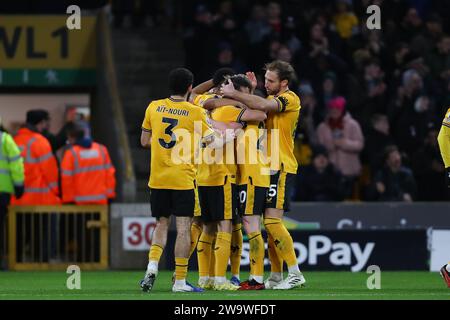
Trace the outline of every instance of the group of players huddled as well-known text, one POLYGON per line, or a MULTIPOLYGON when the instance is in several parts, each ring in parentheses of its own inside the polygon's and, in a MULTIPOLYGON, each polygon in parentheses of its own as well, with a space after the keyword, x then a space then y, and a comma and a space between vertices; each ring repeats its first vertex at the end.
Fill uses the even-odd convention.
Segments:
POLYGON ((289 194, 297 169, 297 162, 294 153, 294 139, 301 106, 299 97, 288 88, 296 73, 290 64, 282 61, 274 61, 265 65, 265 87, 268 97, 264 98, 254 94, 257 83, 254 73, 236 74, 231 69, 219 69, 210 80, 193 87, 193 74, 183 67, 172 70, 169 75, 170 98, 152 101, 147 108, 142 126, 141 145, 151 149, 150 196, 152 216, 157 217, 157 225, 153 233, 148 264, 144 279, 139 283, 143 291, 151 291, 158 273, 158 264, 166 244, 171 215, 175 216, 177 233, 174 252, 175 264, 172 292, 201 292, 206 289, 219 290, 233 290, 290 289, 303 286, 305 279, 299 269, 292 239, 282 220, 284 212, 289 210, 289 194), (249 243, 250 275, 248 280, 240 282, 239 273, 243 239, 242 226, 248 237, 249 243), (199 272, 198 287, 186 282, 189 259, 196 248, 199 272), (261 218, 267 233, 268 251, 271 268, 270 276, 264 281, 264 267, 265 245, 261 232, 261 218), (227 281, 226 274, 229 260, 231 264, 231 279, 227 281), (288 276, 283 280, 283 262, 288 266, 288 276))

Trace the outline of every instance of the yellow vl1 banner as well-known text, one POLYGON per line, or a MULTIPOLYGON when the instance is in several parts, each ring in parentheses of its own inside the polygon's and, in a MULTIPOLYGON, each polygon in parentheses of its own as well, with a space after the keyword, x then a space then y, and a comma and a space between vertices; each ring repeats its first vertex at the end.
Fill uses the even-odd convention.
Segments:
POLYGON ((41 15, 37 16, 29 15, 0 15, 0 69, 43 69, 47 68, 62 69, 94 69, 96 65, 96 17, 92 16, 83 16, 81 19, 81 30, 71 30, 67 28, 66 23, 68 16, 41 15))

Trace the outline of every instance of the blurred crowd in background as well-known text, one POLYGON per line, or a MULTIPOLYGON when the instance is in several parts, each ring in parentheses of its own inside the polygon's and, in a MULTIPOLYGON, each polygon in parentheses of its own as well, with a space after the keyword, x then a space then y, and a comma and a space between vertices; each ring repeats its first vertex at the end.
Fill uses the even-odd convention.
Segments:
POLYGON ((450 22, 447 18, 450 8, 450 2, 438 0, 293 0, 273 1, 189 0, 185 1, 169 0, 148 1, 136 0, 86 1, 87 6, 98 7, 102 3, 110 4, 114 27, 148 27, 149 31, 161 25, 169 25, 183 37, 185 49, 185 66, 194 72, 196 84, 208 79, 219 67, 230 67, 239 73, 254 71, 259 79, 258 95, 265 96, 263 67, 266 62, 278 59, 290 62, 297 72, 297 80, 289 85, 300 97, 302 106, 295 144, 295 153, 300 164, 297 185, 292 199, 302 201, 332 201, 351 200, 374 201, 440 201, 450 199, 445 182, 444 168, 437 142, 437 137, 443 116, 450 105, 450 22), (367 7, 374 4, 381 8, 381 30, 370 30, 366 27, 367 7))
POLYGON ((289 86, 301 97, 302 108, 296 139, 296 155, 300 164, 297 187, 292 199, 304 201, 337 201, 346 199, 370 201, 436 201, 448 199, 448 191, 445 184, 444 167, 436 140, 444 114, 450 104, 450 24, 445 14, 450 12, 450 3, 443 1, 359 1, 343 0, 319 1, 198 1, 183 16, 186 65, 196 76, 198 82, 208 79, 216 68, 230 67, 240 74, 252 70, 257 73, 260 85, 258 94, 265 96, 263 63, 277 59, 290 62, 297 72, 297 80, 289 86), (381 30, 369 30, 366 26, 367 6, 377 4, 381 9, 381 30))
POLYGON ((144 5, 139 1, 111 1, 115 27, 124 27, 124 17, 130 16, 131 27, 169 25, 181 33, 184 41, 185 66, 194 72, 196 84, 209 79, 216 69, 229 66, 238 73, 253 71, 257 74, 259 85, 256 93, 265 96, 263 67, 265 63, 278 59, 289 62, 294 66, 298 78, 289 87, 301 97, 302 108, 295 143, 295 153, 300 164, 297 185, 291 199, 299 201, 440 201, 449 199, 449 192, 445 182, 444 167, 437 142, 437 137, 444 114, 450 104, 450 22, 444 14, 450 12, 450 2, 435 0, 335 0, 233 1, 229 0, 195 1, 157 1, 144 5), (369 30, 365 24, 368 18, 367 7, 374 4, 379 5, 381 14, 381 30, 369 30))

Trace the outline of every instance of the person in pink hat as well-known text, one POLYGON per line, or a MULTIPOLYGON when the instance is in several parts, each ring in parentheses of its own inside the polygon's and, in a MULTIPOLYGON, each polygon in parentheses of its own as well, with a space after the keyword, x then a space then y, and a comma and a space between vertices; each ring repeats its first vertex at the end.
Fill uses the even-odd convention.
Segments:
POLYGON ((318 126, 317 131, 318 142, 326 147, 328 151, 330 160, 342 174, 344 180, 343 183, 345 199, 351 199, 353 194, 355 181, 361 172, 360 152, 364 149, 364 137, 360 126, 345 109, 346 101, 344 97, 339 96, 330 100, 327 105, 327 115, 324 121, 318 126))

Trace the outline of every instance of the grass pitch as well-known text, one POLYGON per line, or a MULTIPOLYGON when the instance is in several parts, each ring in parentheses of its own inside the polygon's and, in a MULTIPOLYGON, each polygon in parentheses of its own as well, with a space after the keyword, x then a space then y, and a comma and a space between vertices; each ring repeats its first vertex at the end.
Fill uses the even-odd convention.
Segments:
MULTIPOLYGON (((381 272, 381 290, 369 290, 366 285, 369 274, 363 273, 337 272, 305 272, 306 284, 305 288, 283 291, 268 290, 258 291, 242 291, 226 292, 206 291, 202 293, 171 293, 171 280, 172 272, 160 271, 153 290, 149 293, 143 293, 140 289, 138 284, 144 272, 129 271, 119 272, 113 271, 95 272, 81 271, 81 290, 69 290, 66 286, 66 281, 70 275, 61 270, 60 272, 0 272, 0 300, 12 299, 41 300, 51 299, 62 300, 189 300, 237 300, 241 299, 252 300, 327 300, 331 299, 372 300, 390 300, 429 299, 450 300, 450 289, 446 287, 443 281, 438 273, 422 272, 381 272)), ((196 284, 197 276, 196 272, 191 272, 188 280, 196 284)), ((248 273, 242 273, 241 278, 245 278, 248 273)))

